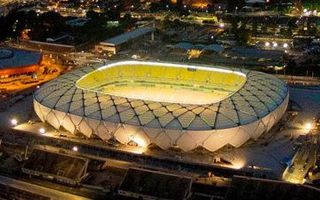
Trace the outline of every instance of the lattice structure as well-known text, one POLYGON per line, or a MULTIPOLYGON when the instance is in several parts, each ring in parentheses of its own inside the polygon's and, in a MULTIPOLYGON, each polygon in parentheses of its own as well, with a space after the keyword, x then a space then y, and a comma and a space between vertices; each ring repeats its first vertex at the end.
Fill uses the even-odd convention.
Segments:
MULTIPOLYGON (((242 74, 246 81, 230 95, 220 101, 209 104, 194 105, 165 102, 158 102, 141 99, 132 99, 100 92, 93 89, 87 89, 90 85, 79 82, 91 72, 102 71, 112 65, 109 69, 128 65, 137 66, 140 62, 119 62, 117 63, 107 63, 106 67, 87 67, 76 70, 61 76, 57 79, 42 86, 34 95, 34 107, 37 114, 42 121, 47 122, 57 129, 63 127, 72 133, 79 132, 90 138, 94 134, 104 140, 114 138, 124 144, 133 141, 142 146, 146 146, 152 143, 164 149, 177 146, 186 151, 194 149, 201 146, 211 151, 215 151, 228 144, 237 148, 250 139, 256 139, 262 134, 270 129, 283 115, 287 107, 289 98, 288 89, 285 83, 273 76, 255 71, 236 71, 229 69, 229 73, 242 74)), ((141 62, 140 65, 165 65, 162 63, 151 63, 141 62)), ((221 79, 225 84, 223 77, 229 77, 229 75, 221 73, 221 79)), ((113 77, 121 77, 120 70, 113 77)), ((105 78, 108 79, 108 71, 105 71, 105 78)), ((142 76, 150 76, 146 71, 142 76)), ((191 77, 191 81, 198 77, 191 77)), ((197 70, 197 65, 192 67, 197 70)), ((214 67, 213 69, 222 69, 214 67)))

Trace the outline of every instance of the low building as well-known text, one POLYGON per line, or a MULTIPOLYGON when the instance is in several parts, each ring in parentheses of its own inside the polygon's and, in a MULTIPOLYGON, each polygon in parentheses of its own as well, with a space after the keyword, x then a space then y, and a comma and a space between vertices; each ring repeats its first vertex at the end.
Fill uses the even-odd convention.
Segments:
POLYGON ((69 154, 65 154, 47 151, 38 149, 34 149, 29 158, 24 164, 22 168, 23 173, 35 176, 39 176, 43 178, 53 180, 57 180, 58 182, 70 185, 76 185, 80 183, 84 177, 86 177, 89 160, 81 157, 74 156, 69 154))
POLYGON ((96 46, 96 50, 100 52, 104 52, 103 51, 107 52, 111 52, 114 54, 116 54, 123 49, 129 45, 129 43, 135 41, 144 37, 150 34, 151 35, 154 31, 154 29, 153 28, 143 27, 145 28, 140 28, 124 33, 114 37, 101 42, 96 46))
POLYGON ((81 17, 83 18, 77 18, 69 20, 65 22, 66 24, 72 27, 80 27, 84 26, 87 22, 91 20, 90 18, 85 18, 81 17))
POLYGON ((150 200, 184 200, 189 198, 191 189, 192 182, 191 178, 162 172, 158 171, 154 171, 142 169, 138 169, 130 168, 127 172, 125 177, 119 188, 118 193, 122 196, 139 199, 150 200))
POLYGON ((250 177, 234 176, 228 191, 226 195, 225 200, 235 200, 233 199, 242 200, 255 200, 260 199, 258 200, 277 199, 295 199, 312 200, 317 199, 320 193, 320 189, 306 185, 298 184, 293 184, 281 181, 274 180, 262 179, 250 177))
POLYGON ((40 64, 42 60, 42 54, 38 52, 29 51, 14 49, 8 49, 0 48, 0 79, 5 78, 7 78, 12 76, 27 75, 31 75, 39 70, 40 64))

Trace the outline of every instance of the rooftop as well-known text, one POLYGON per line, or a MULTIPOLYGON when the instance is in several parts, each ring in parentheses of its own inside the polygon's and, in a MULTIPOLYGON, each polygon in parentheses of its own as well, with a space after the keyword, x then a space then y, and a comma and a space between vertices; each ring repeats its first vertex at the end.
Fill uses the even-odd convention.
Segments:
POLYGON ((316 188, 311 187, 297 184, 292 184, 280 181, 278 181, 263 179, 245 177, 235 176, 232 181, 231 186, 226 196, 226 200, 236 199, 240 200, 257 199, 261 200, 272 199, 300 199, 309 200, 316 199, 316 196, 319 196, 320 190, 316 188))
POLYGON ((184 199, 190 191, 192 180, 189 178, 161 172, 157 172, 148 170, 136 169, 130 168, 127 173, 124 180, 121 185, 119 189, 120 190, 137 194, 155 197, 161 199, 172 199, 177 200, 184 199))
POLYGON ((39 64, 39 63, 41 59, 41 53, 39 52, 28 51, 15 49, 8 49, 0 48, 0 69, 8 68, 21 67, 26 66, 39 64))
POLYGON ((143 28, 139 28, 132 31, 127 32, 101 42, 101 44, 114 45, 119 45, 128 42, 129 40, 137 38, 146 34, 150 33, 155 30, 153 28, 149 28, 145 27, 143 28))
POLYGON ((83 174, 85 167, 87 161, 89 160, 82 158, 78 157, 64 154, 55 153, 38 149, 34 149, 29 158, 26 162, 24 166, 25 169, 35 171, 42 173, 63 177, 76 180, 80 179, 83 174))

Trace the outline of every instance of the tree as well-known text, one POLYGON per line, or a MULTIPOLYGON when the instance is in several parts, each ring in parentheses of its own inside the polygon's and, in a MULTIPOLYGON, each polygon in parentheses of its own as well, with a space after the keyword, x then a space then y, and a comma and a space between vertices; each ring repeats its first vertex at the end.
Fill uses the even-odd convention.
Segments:
POLYGON ((231 19, 231 33, 233 33, 235 37, 235 39, 239 45, 248 45, 246 44, 250 41, 251 35, 250 29, 249 31, 247 28, 247 22, 245 21, 241 21, 240 18, 236 17, 231 19))
POLYGON ((227 7, 229 12, 231 12, 236 10, 236 8, 240 9, 241 8, 245 5, 245 0, 227 0, 227 7))

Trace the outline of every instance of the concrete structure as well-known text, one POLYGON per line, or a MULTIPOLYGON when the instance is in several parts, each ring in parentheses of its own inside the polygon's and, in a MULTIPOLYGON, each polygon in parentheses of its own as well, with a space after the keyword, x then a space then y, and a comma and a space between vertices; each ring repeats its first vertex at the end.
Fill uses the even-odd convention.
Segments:
POLYGON ((143 37, 149 34, 151 39, 151 34, 155 31, 153 30, 155 29, 146 27, 144 28, 139 28, 132 31, 127 32, 114 37, 109 39, 102 42, 100 42, 100 44, 96 46, 97 51, 104 51, 111 52, 114 54, 115 54, 124 48, 129 43, 135 40, 141 39, 143 37))
POLYGON ((82 45, 85 45, 83 44, 76 45, 74 44, 66 44, 55 42, 57 43, 51 42, 46 42, 30 40, 19 40, 19 43, 31 49, 39 49, 42 51, 47 51, 52 53, 57 52, 55 53, 60 53, 73 52, 82 45))
POLYGON ((42 60, 42 54, 37 52, 28 51, 15 49, 4 49, 0 48, 0 79, 2 78, 6 78, 14 75, 14 76, 33 73, 37 71, 42 60))
POLYGON ((22 168, 22 172, 26 174, 36 176, 40 176, 46 179, 52 180, 57 180, 58 182, 70 185, 76 185, 80 183, 82 179, 87 176, 87 169, 89 161, 88 159, 76 156, 42 150, 38 149, 34 149, 28 159, 24 164, 22 168))
POLYGON ((75 200, 73 199, 82 200, 89 200, 89 198, 87 198, 64 192, 61 191, 57 189, 53 189, 43 186, 38 185, 40 184, 33 184, 28 182, 15 179, 4 176, 0 176, 0 198, 3 199, 17 199, 40 200, 75 200))
POLYGON ((236 199, 238 200, 259 199, 267 200, 265 199, 299 199, 310 200, 317 199, 320 193, 320 189, 307 185, 297 184, 293 184, 281 181, 265 179, 256 178, 252 177, 234 176, 232 179, 232 181, 227 193, 224 199, 228 200, 232 200, 236 199))
POLYGON ((115 139, 124 144, 132 143, 142 146, 147 146, 152 143, 164 149, 178 147, 186 151, 201 147, 214 151, 219 149, 228 144, 237 147, 252 139, 256 140, 262 134, 270 130, 273 125, 278 122, 286 110, 289 98, 288 89, 285 83, 273 76, 259 72, 208 66, 195 66, 178 64, 130 61, 111 62, 102 67, 89 67, 75 70, 58 78, 42 86, 34 95, 34 107, 37 114, 42 121, 47 122, 57 129, 63 127, 72 133, 80 132, 89 138, 95 135, 104 140, 115 139))
POLYGON ((187 200, 191 193, 191 189, 192 181, 190 177, 179 176, 177 175, 156 171, 141 169, 130 168, 127 172, 125 177, 120 186, 118 192, 122 196, 123 196, 135 199, 156 200, 187 200))

